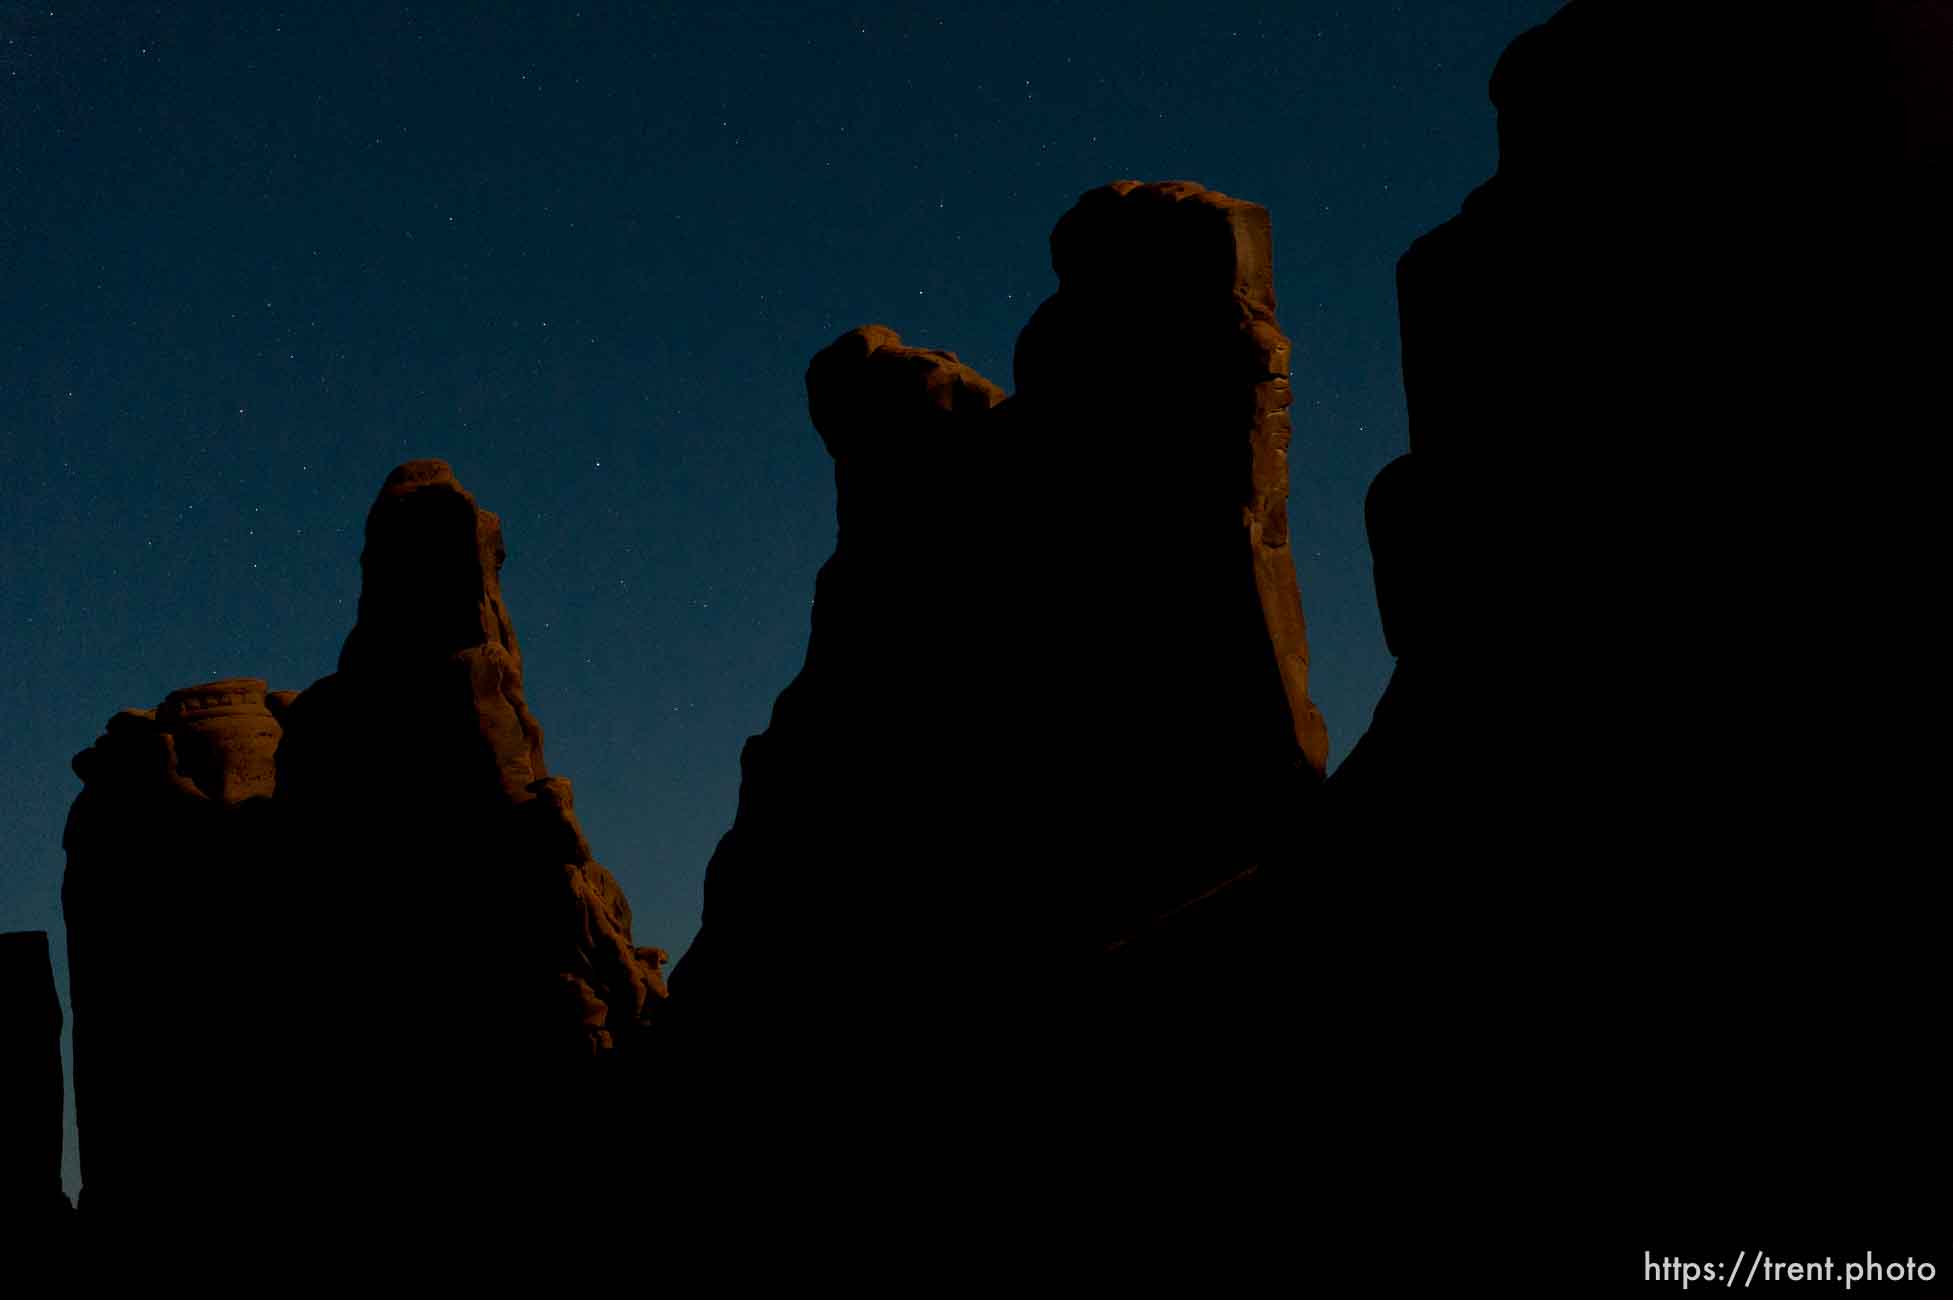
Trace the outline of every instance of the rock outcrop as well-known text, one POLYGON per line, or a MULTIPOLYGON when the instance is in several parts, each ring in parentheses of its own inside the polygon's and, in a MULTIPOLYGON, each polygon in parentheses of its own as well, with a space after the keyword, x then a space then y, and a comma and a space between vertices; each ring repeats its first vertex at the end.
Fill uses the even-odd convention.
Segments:
POLYGON ((262 679, 230 679, 172 692, 157 708, 122 711, 109 720, 104 735, 72 762, 85 785, 68 816, 63 907, 68 949, 83 1212, 87 1223, 123 1225, 153 1214, 211 1215, 232 1202, 238 1179, 252 1183, 265 1142, 265 1072, 276 1053, 258 1046, 268 1027, 283 1020, 278 958, 298 884, 281 872, 289 863, 271 823, 274 763, 281 732, 262 679))
MULTIPOLYGON (((1812 656, 1784 642, 1825 599, 1843 624, 1887 629, 1891 645, 1920 644, 1914 598, 1936 448, 1901 476, 1883 458, 1840 454, 1846 430, 1871 427, 1896 440, 1935 412, 1926 339, 1912 308, 1943 287, 1948 24, 1943 7, 1895 0, 1798 8, 1577 0, 1507 49, 1491 80, 1500 144, 1499 171, 1402 257, 1398 278, 1411 454, 1376 481, 1369 509, 1381 601, 1400 667, 1376 726, 1338 775, 1346 798, 1358 797, 1372 766, 1418 765, 1416 780, 1465 822, 1510 822, 1506 774, 1538 772, 1540 754, 1560 754, 1551 803, 1574 828, 1614 816, 1623 790, 1659 780, 1665 801, 1703 797, 1711 821, 1731 805, 1847 779, 1868 799, 1912 783, 1876 755, 1864 771, 1819 775, 1807 713, 1784 705, 1811 692, 1812 656), (1689 718, 1687 744, 1661 718, 1689 718)), ((1831 639, 1822 656, 1876 672, 1851 636, 1831 639)), ((1370 825, 1387 837, 1430 825, 1375 809, 1370 825)))
POLYGON ((1230 878, 1283 858, 1322 772, 1328 743, 1307 691, 1308 654, 1286 523, 1290 346, 1275 323, 1266 210, 1193 185, 1120 183, 1086 194, 1051 236, 1060 288, 1022 331, 1012 397, 946 352, 911 347, 882 325, 854 330, 817 356, 808 371, 809 413, 836 464, 838 540, 818 579, 807 663, 745 750, 739 813, 708 868, 704 927, 674 978, 674 1023, 724 1039, 851 1031, 911 1037, 1026 1024, 1085 989, 1130 936, 1230 878), (1005 994, 999 971, 1038 971, 1035 999, 1005 994), (813 940, 838 966, 810 987, 805 951, 813 940))
POLYGON ((595 1154, 560 1141, 561 1108, 589 1103, 618 1060, 640 1050, 664 995, 661 951, 634 945, 628 901, 582 836, 568 783, 545 769, 541 729, 524 700, 521 653, 500 593, 501 529, 438 461, 414 461, 390 475, 368 518, 359 616, 334 673, 301 693, 269 691, 260 679, 227 680, 174 692, 157 709, 124 711, 74 766, 86 785, 69 818, 64 896, 71 962, 86 1221, 108 1227, 163 1221, 214 1229, 222 1215, 254 1214, 293 1227, 376 1193, 378 1169, 433 1198, 511 1203, 588 1170, 595 1154))
POLYGON ((1393 1126, 1399 1151, 1459 1150, 1460 1179, 1436 1197, 1523 1219, 1577 1178, 1585 1217, 1604 1223, 1708 1221, 1727 1207, 1836 1208, 1820 1186, 1898 1185, 1888 1164, 1847 1154, 1906 1146, 1907 1135, 1867 1142, 1872 1113, 1926 1118, 1944 1103, 1912 1090, 1929 1072, 1919 1028, 1943 1020, 1935 875, 1907 845, 1929 800, 1908 732, 1939 729, 1942 694, 1902 667, 1931 637, 1919 601, 1943 547, 1931 534, 1945 451, 1918 433, 1945 421, 1916 306, 1945 301, 1953 41, 1944 6, 1898 3, 1782 7, 1577 1, 1509 47, 1491 80, 1500 145, 1499 171, 1401 259, 1398 281, 1411 449, 1378 477, 1367 502, 1379 604, 1397 668, 1371 728, 1327 786, 1343 852, 1376 871, 1324 880, 1319 906, 1350 919, 1319 951, 1323 980, 1368 972, 1336 1015, 1351 1067, 1341 1086, 1393 1126), (1434 1107, 1418 1072, 1431 1059, 1475 1062, 1434 1107), (1719 1152, 1713 1186, 1676 1175, 1706 1149, 1719 1152), (1842 1046, 1869 1038, 1894 1045, 1875 1062, 1842 1046))
MULTIPOLYGON (((639 1031, 663 994, 656 960, 629 944, 629 909, 613 877, 595 861, 574 815, 569 783, 547 773, 540 726, 524 700, 521 651, 498 584, 505 553, 498 518, 478 508, 442 461, 415 461, 393 471, 368 517, 358 621, 342 649, 338 670, 291 701, 278 757, 278 802, 309 842, 343 841, 346 853, 381 853, 397 867, 389 886, 406 905, 393 910, 400 952, 428 952, 423 926, 472 921, 457 931, 544 943, 534 952, 504 951, 503 969, 531 988, 521 1004, 491 999, 497 1033, 511 1042, 533 1033, 537 1050, 589 1055, 639 1031), (530 910, 555 924, 528 924, 521 919, 530 910)), ((422 973, 438 983, 454 979, 450 957, 422 973)))
POLYGON ((33 1278, 15 1274, 68 1228, 71 1206, 60 1184, 65 1102, 60 1040, 63 1013, 54 981, 45 931, 0 933, 0 1055, 8 1063, 0 1073, 0 1217, 14 1242, 0 1276, 22 1284, 33 1278))

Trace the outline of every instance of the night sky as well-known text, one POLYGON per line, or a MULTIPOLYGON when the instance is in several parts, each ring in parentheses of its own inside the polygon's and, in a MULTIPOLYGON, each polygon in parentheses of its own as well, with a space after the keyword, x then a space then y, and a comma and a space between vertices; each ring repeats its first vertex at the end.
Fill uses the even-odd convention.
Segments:
MULTIPOLYGON (((636 940, 681 953, 697 927, 705 863, 734 812, 740 748, 801 664, 815 572, 834 541, 832 466, 805 416, 802 374, 811 354, 854 324, 885 322, 912 344, 949 348, 1008 389, 1014 335, 1054 285, 1045 239, 1080 192, 1113 179, 1194 179, 1272 210, 1281 323, 1296 345, 1291 527, 1332 766, 1361 734, 1390 669, 1375 611, 1360 509, 1368 482, 1407 445, 1392 275, 1396 257, 1494 170, 1496 134, 1484 84, 1504 43, 1557 8, 1556 0, 1204 6, 1135 4, 834 8, 818 4, 301 6, 0 3, 0 686, 12 792, 0 805, 0 930, 49 929, 65 999, 60 831, 79 784, 67 764, 119 707, 151 707, 175 687, 242 674, 295 690, 330 672, 355 611, 362 518, 386 471, 404 459, 438 455, 505 525, 505 585, 552 771, 573 779, 583 827, 634 903, 636 940)), ((135 870, 195 871, 163 845, 135 870)), ((66 1181, 78 1189, 71 1102, 66 1181)))

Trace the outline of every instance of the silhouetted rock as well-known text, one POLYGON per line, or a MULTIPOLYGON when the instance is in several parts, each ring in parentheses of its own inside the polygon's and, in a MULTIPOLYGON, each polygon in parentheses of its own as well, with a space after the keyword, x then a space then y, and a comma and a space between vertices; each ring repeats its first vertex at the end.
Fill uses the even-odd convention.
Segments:
POLYGON ((60 1045, 62 1009, 54 981, 45 931, 0 933, 0 1053, 8 1063, 0 1073, 0 1223, 5 1223, 12 1243, 0 1271, 0 1279, 28 1280, 14 1272, 51 1246, 50 1238, 65 1232, 71 1207, 60 1183, 65 1101, 60 1045))
POLYGON ((521 652, 498 586, 504 551, 498 519, 477 506, 442 461, 415 461, 391 473, 368 517, 359 620, 342 650, 338 672, 314 684, 286 708, 277 803, 318 876, 329 879, 344 861, 361 861, 369 884, 324 896, 325 936, 359 934, 361 948, 327 959, 339 1009, 325 1030, 341 1047, 334 1090, 372 1101, 343 1113, 320 1161, 354 1176, 333 1148, 374 1153, 424 1185, 471 1204, 529 1197, 591 1152, 563 1145, 551 1113, 575 1103, 598 1057, 634 1046, 664 995, 659 953, 631 942, 629 909, 614 879, 594 859, 575 816, 568 782, 547 774, 540 727, 524 700, 521 652))
MULTIPOLYGON (((1893 3, 1763 6, 1577 1, 1509 47, 1491 79, 1500 144, 1499 172, 1403 256, 1398 280, 1411 451, 1380 474, 1367 502, 1379 603, 1397 667, 1371 728, 1328 784, 1342 852, 1371 872, 1323 881, 1322 908, 1356 919, 1321 950, 1323 977, 1369 967, 1358 998, 1340 1012, 1350 1091, 1395 1125, 1402 1152, 1432 1151, 1471 1131, 1501 1136, 1452 1166, 1467 1172, 1441 1199, 1523 1219, 1578 1182, 1591 1220, 1621 1226, 1763 1203, 1808 1212, 1870 1114, 1927 1116, 1940 1102, 1894 1106, 1929 1072, 1921 1028, 1941 1021, 1937 885, 1906 845, 1927 802, 1912 734, 1945 718, 1935 672, 1904 667, 1934 636, 1917 597, 1937 576, 1943 449, 1916 432, 1944 424, 1938 330, 1920 327, 1917 306, 1945 301, 1952 46, 1945 5, 1893 3), (1432 1110, 1413 1080, 1432 1057, 1475 1064, 1432 1110), (1712 1184, 1676 1173, 1707 1148, 1720 1152, 1712 1184), (1869 1036, 1894 1046, 1874 1062, 1841 1047, 1869 1036)), ((1876 1160, 1836 1184, 1888 1181, 1876 1160)))
POLYGON ((85 785, 70 813, 63 841, 69 860, 62 895, 67 937, 83 1211, 91 1225, 123 1227, 152 1215, 213 1216, 254 1173, 265 1139, 256 1105, 267 1054, 252 1038, 277 1016, 275 927, 293 886, 280 877, 268 797, 280 728, 266 707, 263 680, 230 679, 174 692, 154 710, 125 710, 110 719, 104 735, 72 763, 85 785))
POLYGON ((1284 860, 1326 756, 1326 735, 1307 693, 1307 650, 1286 525, 1289 345, 1275 324, 1267 212, 1188 183, 1121 183, 1086 194, 1051 236, 1060 287, 1022 332, 1012 398, 945 352, 908 347, 886 326, 858 328, 816 356, 808 372, 809 412, 836 464, 838 544, 818 578, 807 663, 744 752, 739 813, 708 868, 705 924, 674 979, 674 1024, 751 1053, 806 1035, 908 1043, 1003 1027, 1022 1033, 1100 987, 1108 957, 1134 932, 1273 855, 1284 860), (998 984, 1000 972, 1036 972, 1034 998, 1008 995, 998 984), (809 969, 810 938, 833 970, 809 969))
POLYGON ((608 1094, 609 1059, 637 1051, 664 997, 661 951, 633 943, 629 905, 616 881, 594 858, 574 813, 569 783, 546 772, 540 727, 524 700, 521 653, 500 593, 501 529, 438 461, 413 461, 390 474, 368 518, 359 618, 333 673, 302 693, 267 691, 262 680, 224 681, 174 692, 156 711, 125 711, 74 765, 86 786, 69 819, 66 887, 86 1210, 90 1224, 116 1229, 167 1220, 193 1232, 214 1230, 216 1209, 302 1232, 371 1193, 377 1170, 434 1201, 515 1207, 603 1164, 599 1152, 562 1141, 559 1118, 608 1094))

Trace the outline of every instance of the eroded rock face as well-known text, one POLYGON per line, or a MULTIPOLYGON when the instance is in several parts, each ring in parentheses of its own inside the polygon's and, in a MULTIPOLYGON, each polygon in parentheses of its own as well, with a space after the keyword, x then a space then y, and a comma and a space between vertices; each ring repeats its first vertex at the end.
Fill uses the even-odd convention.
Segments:
POLYGON ((1307 692, 1307 647, 1286 526, 1289 344, 1275 325, 1267 212, 1189 183, 1121 183, 1087 194, 1051 237, 1060 288, 1023 330, 1012 397, 946 352, 910 347, 883 325, 854 330, 817 356, 808 371, 809 414, 836 463, 838 544, 819 576, 806 666, 745 750, 739 813, 708 869, 705 924, 675 979, 679 1020, 736 1035, 898 1024, 926 1033, 977 1017, 1041 1015, 998 994, 997 971, 1038 969, 1056 991, 1076 985, 1122 937, 1290 842, 1295 818, 1321 775, 1327 739, 1307 692), (806 989, 809 936, 849 972, 818 997, 806 989))
POLYGON ((520 647, 500 594, 499 573, 505 554, 498 517, 479 508, 443 461, 412 461, 392 471, 368 515, 358 622, 343 646, 337 671, 293 701, 290 715, 306 734, 280 753, 280 776, 297 798, 313 799, 338 786, 385 772, 407 781, 418 768, 426 779, 446 781, 452 798, 497 803, 522 802, 535 782, 546 779, 540 726, 525 704, 520 647), (371 748, 361 753, 352 723, 333 720, 342 713, 370 730, 371 748), (409 713, 420 713, 422 726, 401 726, 409 713), (404 751, 376 743, 382 739, 408 742, 404 751))
POLYGON ((252 1212, 291 1226, 351 1195, 381 1168, 428 1193, 492 1200, 590 1166, 589 1148, 565 1148, 545 1131, 574 1094, 589 1097, 602 1062, 641 1052, 664 995, 663 951, 634 944, 628 900, 593 855, 575 816, 569 782, 546 771, 539 725, 524 700, 521 653, 500 590, 501 528, 439 461, 414 461, 390 474, 368 518, 360 615, 335 672, 300 694, 242 678, 174 691, 156 710, 121 712, 74 766, 86 785, 69 818, 65 893, 74 995, 86 1211, 98 1223, 195 1214, 252 1187, 252 1212))
POLYGON ((584 1054, 608 1049, 643 1026, 663 988, 655 964, 645 965, 628 939, 629 912, 613 880, 594 860, 574 814, 569 784, 546 771, 541 728, 524 699, 521 651, 498 584, 505 553, 498 518, 479 508, 442 461, 415 461, 391 473, 368 517, 359 618, 342 651, 339 670, 291 701, 279 761, 279 800, 297 822, 330 841, 350 838, 394 864, 392 887, 405 902, 396 939, 413 969, 433 980, 452 980, 444 959, 422 958, 425 927, 471 922, 459 932, 495 934, 539 947, 508 951, 502 969, 484 963, 482 975, 534 982, 528 994, 502 987, 483 1010, 460 1009, 460 1015, 495 1021, 482 1031, 514 1041, 527 1035, 580 1037, 584 1054), (548 927, 523 923, 522 908, 544 906, 556 920, 548 927))
MULTIPOLYGON (((1126 180, 1085 195, 1055 228, 1050 242, 1060 290, 1037 310, 1019 340, 1014 364, 1021 402, 1073 443, 1073 485, 1096 533, 1118 539, 1118 558, 1098 566, 1134 603, 1164 609, 1151 634, 1201 653, 1186 675, 1244 676, 1258 693, 1269 657, 1287 703, 1275 715, 1307 768, 1320 775, 1327 758, 1327 734, 1307 691, 1308 652, 1287 521, 1291 345, 1275 321, 1271 229, 1267 209, 1183 181, 1144 186, 1126 180), (1168 631, 1173 605, 1219 622, 1190 633, 1168 631), (1239 601, 1243 549, 1254 605, 1239 601), (1219 591, 1213 610, 1200 608, 1208 589, 1219 591)), ((1241 698, 1228 727, 1242 727, 1267 702, 1241 698)))

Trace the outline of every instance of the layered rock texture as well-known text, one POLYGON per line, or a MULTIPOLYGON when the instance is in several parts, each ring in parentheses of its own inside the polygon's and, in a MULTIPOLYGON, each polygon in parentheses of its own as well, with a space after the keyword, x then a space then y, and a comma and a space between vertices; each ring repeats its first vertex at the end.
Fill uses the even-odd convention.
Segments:
MULTIPOLYGON (((1945 417, 1933 313, 1947 301, 1945 160, 1953 154, 1953 23, 1937 4, 1696 5, 1579 0, 1508 48, 1491 79, 1500 149, 1499 171, 1401 259, 1398 282, 1411 449, 1377 478, 1367 501, 1378 598, 1397 669, 1370 729, 1328 785, 1348 852, 1385 870, 1324 881, 1323 908, 1374 923, 1344 927, 1321 950, 1327 972, 1371 969, 1345 1011, 1352 1092, 1430 1121, 1400 1129, 1405 1148, 1427 1151, 1471 1128, 1487 1136, 1457 1168, 1505 1167, 1533 1206, 1572 1177, 1606 1189, 1587 1209, 1614 1223, 1773 1200, 1865 1147, 1877 1115, 1926 1116, 1943 1105, 1911 1091, 1929 1073, 1920 1027, 1944 1022, 1940 874, 1907 845, 1928 802, 1912 728, 1939 729, 1944 694, 1903 665, 1933 638, 1918 597, 1939 571, 1937 524, 1945 417), (1415 1066, 1432 1058, 1476 1063, 1433 1111, 1415 1066), (1686 1151, 1722 1151, 1713 1189, 1673 1175, 1686 1151), (1877 1062, 1826 1048, 1870 1036, 1896 1046, 1877 1062), (1811 1043, 1794 1065, 1732 1037, 1746 1043, 1811 1043)), ((1838 1175, 1837 1186, 1890 1183, 1876 1164, 1838 1175)), ((1486 1192, 1483 1179, 1437 1193, 1462 1203, 1486 1192)))
POLYGON ((835 462, 839 539, 818 580, 806 667, 778 699, 769 729, 746 745, 739 813, 708 868, 704 926, 674 980, 674 1023, 724 1041, 812 1031, 915 1037, 1028 1021, 1102 978, 1112 955, 1188 902, 1290 854, 1297 815, 1321 779, 1328 741, 1307 690, 1308 654, 1287 529, 1290 346, 1275 323, 1267 211, 1189 183, 1120 183, 1086 194, 1051 236, 1059 286, 1018 340, 1014 396, 944 352, 910 347, 885 326, 857 328, 814 358, 807 377, 810 415, 835 462), (1039 971, 1036 1000, 1002 994, 1000 972, 1039 971), (814 937, 839 965, 810 987, 807 945, 814 937))
POLYGON ((502 531, 439 461, 414 461, 390 474, 368 518, 359 616, 334 673, 303 692, 269 692, 261 679, 226 680, 176 691, 154 710, 123 711, 74 766, 86 785, 68 820, 66 885, 85 1218, 96 1224, 163 1219, 214 1228, 216 1208, 261 1213, 287 1223, 340 1212, 377 1192, 378 1170, 423 1194, 493 1200, 538 1177, 561 1176, 583 1158, 557 1141, 558 1107, 592 1097, 610 1063, 637 1049, 663 1000, 662 951, 634 946, 625 895, 592 854, 573 813, 569 783, 545 769, 541 729, 524 700, 521 653, 499 589, 502 531))

